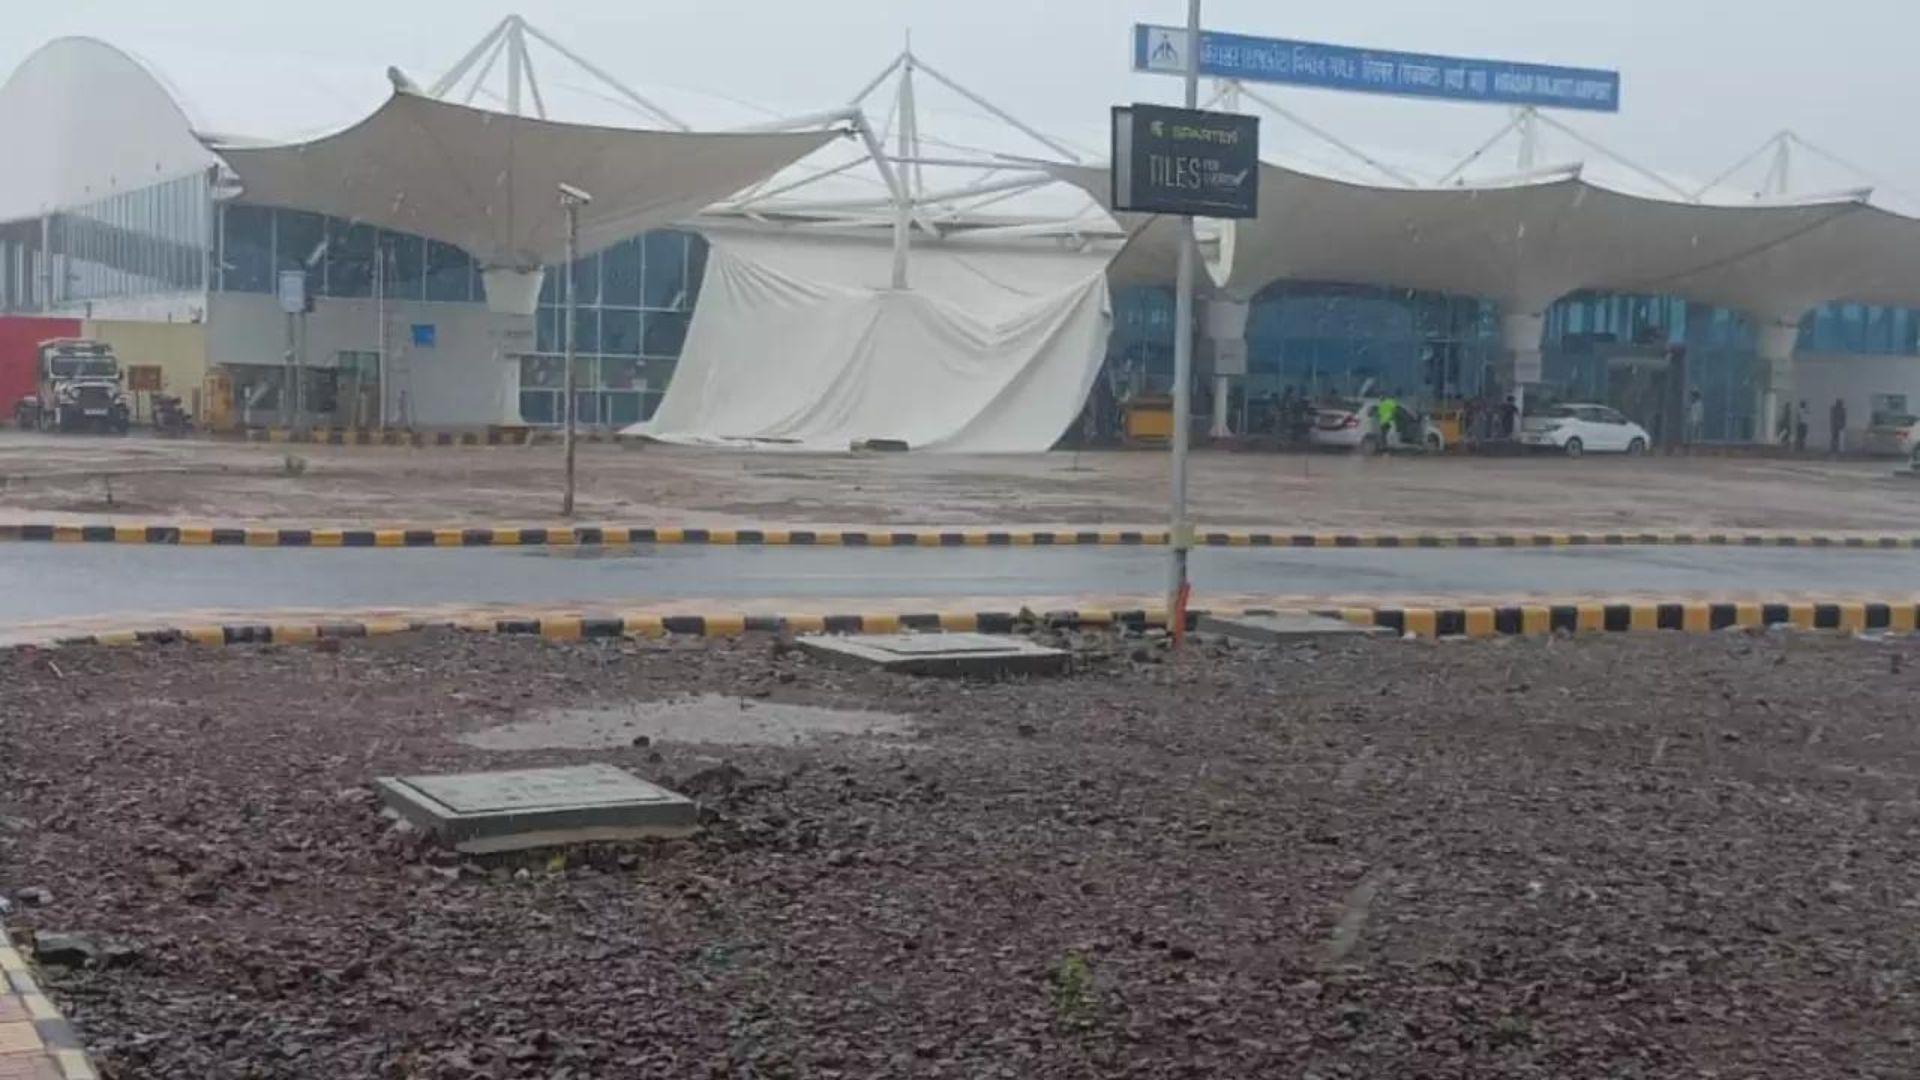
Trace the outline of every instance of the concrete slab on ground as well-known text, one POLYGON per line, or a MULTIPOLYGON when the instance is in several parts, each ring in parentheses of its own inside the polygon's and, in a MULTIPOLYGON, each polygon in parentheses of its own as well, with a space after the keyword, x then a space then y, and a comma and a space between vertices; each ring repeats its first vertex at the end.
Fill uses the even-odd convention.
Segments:
POLYGON ((1338 638, 1374 637, 1389 633, 1385 628, 1358 624, 1309 612, 1279 612, 1274 614, 1227 616, 1204 615, 1197 621, 1196 631, 1256 644, 1272 645, 1338 638))
POLYGON ((1002 677, 1014 675, 1058 675, 1070 669, 1071 654, 1017 638, 968 633, 930 633, 801 638, 797 644, 811 655, 839 666, 876 669, 903 674, 956 677, 1002 677))
POLYGON ((608 764, 490 772, 379 778, 376 784, 387 806, 457 850, 470 853, 511 851, 578 843, 689 835, 698 828, 697 807, 692 800, 608 764))

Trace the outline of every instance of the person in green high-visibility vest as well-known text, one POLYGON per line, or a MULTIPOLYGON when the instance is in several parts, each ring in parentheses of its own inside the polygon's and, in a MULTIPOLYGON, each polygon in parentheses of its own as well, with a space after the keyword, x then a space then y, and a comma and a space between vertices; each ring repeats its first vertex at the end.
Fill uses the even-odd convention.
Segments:
POLYGON ((1380 442, 1382 449, 1391 444, 1400 408, 1396 398, 1389 396, 1382 398, 1376 406, 1380 442))

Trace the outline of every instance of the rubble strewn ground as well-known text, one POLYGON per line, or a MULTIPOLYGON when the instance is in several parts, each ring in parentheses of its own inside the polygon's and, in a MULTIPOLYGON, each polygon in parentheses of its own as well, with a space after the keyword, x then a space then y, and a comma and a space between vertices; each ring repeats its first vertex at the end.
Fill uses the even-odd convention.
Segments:
MULTIPOLYGON (((1791 531, 1912 530, 1920 485, 1891 478, 1899 461, 1751 460, 1708 458, 1364 458, 1340 454, 1233 453, 1215 450, 1194 455, 1189 495, 1196 520, 1210 527, 1303 530, 1786 530, 1791 531)), ((182 519, 292 524, 543 523, 557 520, 563 458, 558 448, 405 448, 293 446, 186 440, 45 435, 0 430, 0 520, 182 519)), ((1164 450, 985 456, 909 454, 823 455, 587 445, 580 449, 580 520, 716 526, 1060 526, 1159 527, 1165 523, 1168 462, 1164 450)))
POLYGON ((832 671, 774 642, 556 644, 445 634, 297 648, 87 650, 0 655, 0 893, 16 897, 15 930, 90 935, 47 980, 111 1078, 989 1077, 1898 1078, 1920 1072, 1919 644, 1777 635, 1329 645, 1276 652, 1203 645, 1176 659, 1150 639, 1099 643, 1073 678, 1025 684, 956 684, 832 671), (701 839, 487 862, 446 855, 383 817, 368 785, 377 774, 609 761, 703 797, 714 819, 701 839), (770 745, 710 745, 637 738, 606 749, 483 749, 455 738, 562 707, 612 706, 687 693, 908 715, 907 730, 770 745))

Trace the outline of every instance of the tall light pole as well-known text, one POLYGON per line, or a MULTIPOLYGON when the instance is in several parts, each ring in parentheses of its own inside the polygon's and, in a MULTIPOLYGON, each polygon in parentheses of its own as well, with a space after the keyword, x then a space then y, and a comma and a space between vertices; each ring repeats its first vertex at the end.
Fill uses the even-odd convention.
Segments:
MULTIPOLYGON (((1194 291, 1193 217, 1182 214, 1177 267, 1175 311, 1171 505, 1169 542, 1171 561, 1167 608, 1170 630, 1177 641, 1185 628, 1175 623, 1182 619, 1188 587, 1188 564, 1192 540, 1187 507, 1187 472, 1191 419, 1192 346, 1194 291)), ((1187 45, 1184 55, 1184 105, 1189 110, 1197 108, 1201 29, 1201 0, 1188 0, 1187 45)))
POLYGON ((575 341, 576 303, 574 268, 577 258, 579 209, 592 201, 591 194, 565 183, 559 185, 560 198, 566 213, 567 231, 564 276, 564 360, 565 370, 563 384, 565 483, 561 515, 570 517, 574 514, 576 477, 576 407, 575 341))

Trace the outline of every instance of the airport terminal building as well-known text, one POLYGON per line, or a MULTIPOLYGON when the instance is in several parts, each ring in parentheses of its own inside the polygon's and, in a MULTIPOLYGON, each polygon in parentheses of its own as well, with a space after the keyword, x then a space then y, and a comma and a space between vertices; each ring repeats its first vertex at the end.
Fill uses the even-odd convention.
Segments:
MULTIPOLYGON (((1317 397, 1355 394, 1367 382, 1417 400, 1468 397, 1524 385, 1529 396, 1612 402, 1656 427, 1683 385, 1703 394, 1708 440, 1768 440, 1780 404, 1806 398, 1821 427, 1829 402, 1842 397, 1861 428, 1875 415, 1920 412, 1920 253, 1920 226, 1850 198, 1774 207, 1674 207, 1616 196, 1573 177, 1488 191, 1394 191, 1311 177, 1277 168, 1262 199, 1324 209, 1244 223, 1210 243, 1215 282, 1203 337, 1242 336, 1248 371, 1227 384, 1237 406, 1292 386, 1317 397), (1584 266, 1576 219, 1627 237, 1584 266), (1512 240, 1543 220, 1561 246, 1512 240), (1691 232, 1686 253, 1662 254, 1658 236, 1691 232)), ((563 319, 558 273, 547 273, 529 313, 489 304, 481 260, 445 239, 252 196, 149 71, 110 44, 72 37, 44 45, 0 86, 0 135, 17 156, 0 183, 0 417, 32 386, 16 357, 34 342, 59 335, 105 339, 146 385, 184 398, 199 417, 233 426, 274 424, 284 413, 291 333, 311 422, 324 426, 448 428, 554 424, 561 418, 563 319), (312 310, 290 320, 278 294, 286 271, 303 275, 312 310)), ((598 245, 575 264, 578 414, 584 424, 619 429, 656 416, 676 375, 708 279, 713 230, 695 214, 598 245)), ((1041 384, 1067 396, 1096 382, 1165 387, 1174 332, 1169 261, 1124 220, 1103 237, 1076 230, 1074 253, 1111 262, 1098 371, 1041 384)), ((1060 177, 1096 191, 1098 177, 1060 177)))

